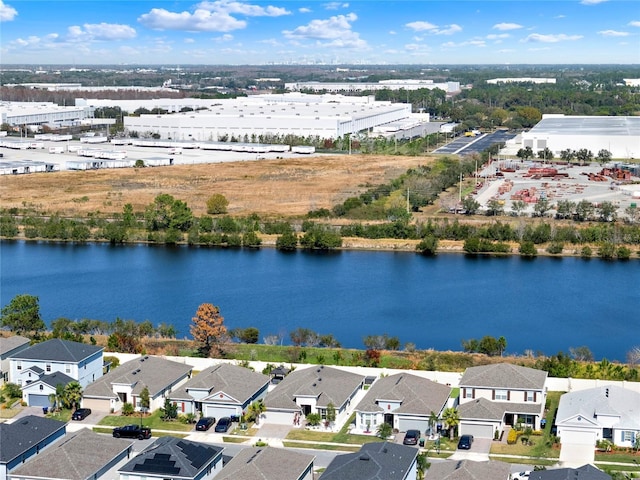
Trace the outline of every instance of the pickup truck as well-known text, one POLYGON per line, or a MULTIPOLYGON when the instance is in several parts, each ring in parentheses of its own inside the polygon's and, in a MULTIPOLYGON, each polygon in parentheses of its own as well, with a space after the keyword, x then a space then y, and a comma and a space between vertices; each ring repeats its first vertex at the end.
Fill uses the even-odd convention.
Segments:
POLYGON ((147 439, 151 437, 151 429, 147 427, 141 427, 138 425, 133 424, 114 428, 112 434, 113 438, 135 438, 140 440, 147 439))

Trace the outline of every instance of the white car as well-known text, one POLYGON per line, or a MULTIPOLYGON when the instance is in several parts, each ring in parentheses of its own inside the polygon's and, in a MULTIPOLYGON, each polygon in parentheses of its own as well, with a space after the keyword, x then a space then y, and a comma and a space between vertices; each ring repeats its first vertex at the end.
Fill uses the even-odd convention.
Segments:
POLYGON ((522 471, 524 472, 515 473, 511 475, 511 480, 528 480, 530 475, 531 471, 522 471))

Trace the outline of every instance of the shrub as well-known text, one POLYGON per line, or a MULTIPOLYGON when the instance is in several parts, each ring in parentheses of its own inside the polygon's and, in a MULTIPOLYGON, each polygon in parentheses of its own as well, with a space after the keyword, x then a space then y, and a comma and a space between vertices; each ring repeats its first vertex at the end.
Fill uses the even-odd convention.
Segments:
POLYGON ((592 254, 593 254, 592 249, 588 246, 584 246, 581 250, 581 257, 584 258, 591 258, 592 254))
POLYGON ((127 416, 129 416, 133 414, 134 412, 134 408, 132 404, 128 402, 127 402, 123 404, 122 409, 122 415, 127 416))
POLYGON ((321 420, 321 415, 317 413, 311 413, 307 415, 306 416, 307 424, 311 426, 317 426, 320 424, 321 420))
POLYGON ((550 244, 549 245, 546 249, 547 253, 555 255, 557 254, 561 254, 563 252, 564 244, 562 243, 555 242, 550 244))
POLYGON ((516 444, 519 436, 522 435, 520 434, 522 433, 514 428, 509 431, 509 433, 507 439, 507 443, 510 445, 516 444))

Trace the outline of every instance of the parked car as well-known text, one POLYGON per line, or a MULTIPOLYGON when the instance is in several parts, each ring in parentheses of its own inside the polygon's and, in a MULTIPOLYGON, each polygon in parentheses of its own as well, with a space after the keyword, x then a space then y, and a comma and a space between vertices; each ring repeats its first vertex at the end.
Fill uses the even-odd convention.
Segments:
POLYGON ((71 419, 74 420, 80 421, 85 419, 85 418, 91 414, 91 409, 85 408, 80 408, 73 412, 71 419))
POLYGON ((201 431, 207 431, 212 426, 216 423, 216 419, 213 417, 202 417, 197 423, 195 427, 196 430, 201 431))
POLYGON ((420 438, 421 434, 419 430, 415 430, 411 429, 406 432, 403 442, 404 445, 417 445, 420 438))
POLYGON ((469 450, 470 449, 474 439, 473 435, 462 435, 459 440, 457 447, 459 449, 465 449, 469 450))
POLYGON ((215 432, 222 433, 223 433, 227 432, 232 424, 231 418, 227 417, 222 417, 218 422, 216 426, 215 427, 215 432))
POLYGON ((149 439, 151 436, 151 429, 147 427, 141 427, 138 425, 130 424, 132 425, 128 425, 114 428, 112 433, 113 437, 118 438, 136 438, 140 440, 145 439, 149 439))
POLYGON ((521 472, 512 474, 512 480, 528 480, 530 475, 531 471, 525 471, 521 472))

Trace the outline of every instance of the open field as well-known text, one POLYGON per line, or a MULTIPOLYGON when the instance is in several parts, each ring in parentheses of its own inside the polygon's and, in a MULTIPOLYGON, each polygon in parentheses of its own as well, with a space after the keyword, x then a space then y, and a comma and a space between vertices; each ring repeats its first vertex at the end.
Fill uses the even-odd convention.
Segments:
POLYGON ((233 215, 257 214, 268 217, 302 216, 310 210, 328 208, 364 191, 367 185, 382 184, 412 168, 430 162, 429 157, 343 155, 214 163, 203 163, 157 167, 40 173, 24 175, 9 175, 0 177, 0 191, 3 208, 22 207, 28 205, 69 216, 84 216, 90 212, 121 213, 125 203, 131 203, 136 211, 142 211, 158 194, 167 193, 186 202, 196 215, 205 214, 207 198, 214 193, 222 193, 229 201, 229 213, 233 215))

